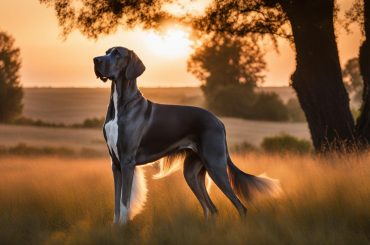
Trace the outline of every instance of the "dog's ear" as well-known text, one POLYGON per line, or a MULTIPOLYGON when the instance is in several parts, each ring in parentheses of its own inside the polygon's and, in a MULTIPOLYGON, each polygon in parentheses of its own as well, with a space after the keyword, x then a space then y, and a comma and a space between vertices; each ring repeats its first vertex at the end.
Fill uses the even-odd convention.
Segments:
POLYGON ((145 70, 146 69, 143 63, 139 58, 133 51, 129 51, 129 57, 130 55, 128 66, 127 64, 126 73, 126 77, 128 80, 132 80, 140 76, 145 70))

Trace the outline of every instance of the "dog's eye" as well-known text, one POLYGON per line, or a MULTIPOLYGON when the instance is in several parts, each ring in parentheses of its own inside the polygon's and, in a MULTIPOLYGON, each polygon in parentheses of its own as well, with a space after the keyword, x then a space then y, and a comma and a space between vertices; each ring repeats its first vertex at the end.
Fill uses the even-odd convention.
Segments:
POLYGON ((114 49, 116 50, 113 50, 112 54, 116 57, 119 57, 120 56, 120 52, 119 54, 118 50, 114 49))

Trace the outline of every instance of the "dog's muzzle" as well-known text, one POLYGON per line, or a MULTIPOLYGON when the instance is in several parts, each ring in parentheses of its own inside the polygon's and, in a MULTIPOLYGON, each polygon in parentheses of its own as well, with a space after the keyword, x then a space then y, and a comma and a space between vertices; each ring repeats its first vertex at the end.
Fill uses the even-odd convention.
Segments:
POLYGON ((109 79, 111 78, 107 76, 103 75, 99 69, 103 63, 103 62, 100 57, 96 57, 93 59, 94 63, 94 71, 96 76, 104 82, 105 82, 109 79))

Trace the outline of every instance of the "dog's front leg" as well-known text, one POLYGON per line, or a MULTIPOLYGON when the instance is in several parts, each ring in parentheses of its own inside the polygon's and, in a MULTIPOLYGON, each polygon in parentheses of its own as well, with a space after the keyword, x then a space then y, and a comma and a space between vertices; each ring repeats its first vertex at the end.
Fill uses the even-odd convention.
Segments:
POLYGON ((128 219, 130 208, 130 202, 131 192, 135 167, 135 162, 130 159, 127 159, 119 162, 121 162, 121 166, 122 186, 121 193, 120 214, 120 218, 119 222, 122 224, 126 223, 128 219))
POLYGON ((121 204, 120 206, 121 199, 122 181, 122 177, 121 172, 114 162, 113 161, 112 159, 112 169, 114 181, 114 192, 115 190, 114 197, 115 201, 114 202, 115 207, 114 210, 114 224, 118 224, 119 223, 120 215, 120 210, 121 204))

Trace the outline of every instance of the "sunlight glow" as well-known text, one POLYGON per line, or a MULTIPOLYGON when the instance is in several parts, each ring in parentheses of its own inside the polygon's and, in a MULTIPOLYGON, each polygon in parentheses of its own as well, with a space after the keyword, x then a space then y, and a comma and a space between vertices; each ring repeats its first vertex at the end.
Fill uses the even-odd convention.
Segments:
POLYGON ((156 32, 152 31, 148 33, 145 39, 145 43, 146 43, 150 51, 159 56, 167 58, 174 58, 183 57, 189 55, 191 48, 192 43, 189 38, 189 33, 184 30, 180 29, 171 28, 166 30, 163 34, 156 32))
POLYGON ((205 9, 210 5, 212 1, 210 0, 184 0, 178 1, 180 0, 175 0, 168 3, 164 3, 163 8, 163 10, 168 12, 176 16, 183 16, 187 14, 190 14, 194 16, 198 16, 204 13, 205 9))

